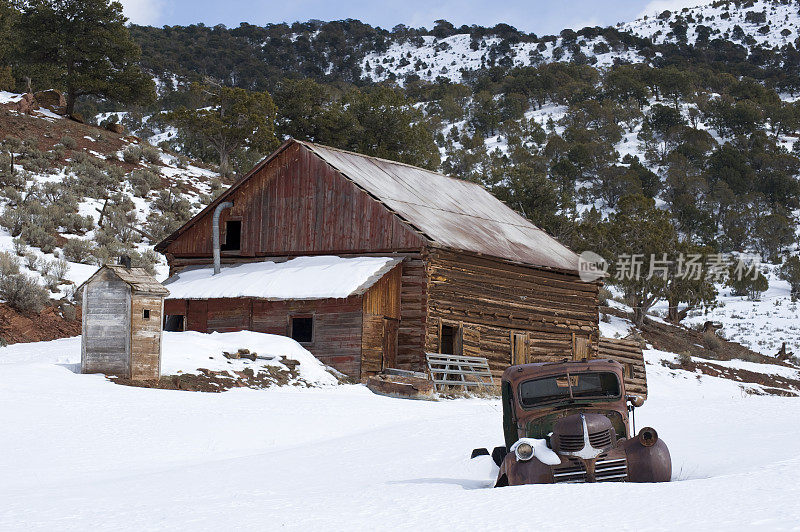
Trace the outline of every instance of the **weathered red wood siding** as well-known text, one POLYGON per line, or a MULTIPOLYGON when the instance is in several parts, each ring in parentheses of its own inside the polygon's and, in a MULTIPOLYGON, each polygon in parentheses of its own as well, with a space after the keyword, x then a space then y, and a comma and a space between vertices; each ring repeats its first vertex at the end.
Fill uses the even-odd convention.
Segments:
POLYGON ((228 332, 246 330, 289 336, 289 320, 292 315, 312 315, 314 319, 314 337, 312 343, 302 344, 321 361, 348 375, 359 378, 361 369, 362 296, 355 296, 345 299, 331 299, 300 301, 270 301, 246 298, 197 300, 167 300, 164 313, 186 315, 186 329, 202 332, 228 332))
MULTIPOLYGON (((372 197, 336 171, 312 152, 296 144, 285 149, 227 198, 234 203, 233 208, 224 210, 220 221, 223 229, 227 220, 242 220, 241 251, 223 251, 223 260, 227 257, 254 257, 373 252, 388 252, 404 250, 419 250, 425 243, 424 239, 372 197)), ((165 248, 165 252, 177 258, 211 256, 211 225, 212 213, 208 212, 165 248)))

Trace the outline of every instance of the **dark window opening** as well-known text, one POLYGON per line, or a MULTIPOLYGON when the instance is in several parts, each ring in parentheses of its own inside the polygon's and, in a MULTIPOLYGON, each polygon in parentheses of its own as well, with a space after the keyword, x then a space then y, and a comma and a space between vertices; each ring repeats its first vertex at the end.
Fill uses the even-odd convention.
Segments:
POLYGON ((449 325, 442 324, 441 328, 440 349, 440 353, 445 354, 459 354, 455 352, 456 343, 457 327, 449 325))
POLYGON ((143 309, 143 319, 146 320, 150 319, 150 310, 148 309, 143 309))
POLYGON ((184 315, 167 315, 165 318, 164 330, 172 332, 180 332, 184 331, 184 315))
POLYGON ((219 247, 223 251, 236 251, 240 250, 241 240, 241 226, 242 222, 238 220, 228 220, 225 225, 225 242, 219 247))
POLYGON ((300 343, 311 343, 313 340, 313 317, 306 316, 304 317, 292 317, 290 321, 290 337, 300 343))

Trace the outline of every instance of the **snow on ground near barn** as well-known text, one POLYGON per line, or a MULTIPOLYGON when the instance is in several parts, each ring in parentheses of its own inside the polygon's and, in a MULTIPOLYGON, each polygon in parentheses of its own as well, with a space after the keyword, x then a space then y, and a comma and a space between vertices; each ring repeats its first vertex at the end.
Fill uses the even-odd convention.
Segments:
MULTIPOLYGON (((210 334, 188 331, 186 332, 163 332, 161 375, 173 375, 183 373, 198 373, 199 368, 215 371, 239 372, 249 368, 257 371, 261 367, 270 365, 286 369, 280 361, 281 357, 299 362, 297 369, 300 379, 306 383, 316 385, 332 385, 338 382, 319 360, 294 340, 284 336, 246 331, 210 334), (223 353, 235 353, 240 349, 246 349, 260 357, 255 360, 226 358, 223 353)), ((0 364, 32 363, 57 364, 75 372, 79 372, 81 353, 81 337, 73 337, 46 342, 13 344, 0 349, 0 364)))
MULTIPOLYGON (((794 527, 800 522, 800 486, 795 480, 800 467, 800 400, 749 395, 734 382, 665 368, 657 363, 674 355, 648 350, 650 398, 636 416, 637 426, 653 425, 671 448, 675 482, 658 485, 619 484, 532 486, 492 489, 491 466, 484 458, 468 461, 471 448, 501 443, 501 408, 498 401, 481 399, 417 402, 376 396, 359 384, 313 388, 236 389, 219 394, 136 388, 115 385, 98 375, 79 375, 58 364, 73 362, 75 339, 15 346, 0 351, 0 407, 0 501, 0 529, 262 529, 459 529, 725 529, 794 527)), ((187 334, 186 350, 211 351, 213 346, 200 346, 187 334)))

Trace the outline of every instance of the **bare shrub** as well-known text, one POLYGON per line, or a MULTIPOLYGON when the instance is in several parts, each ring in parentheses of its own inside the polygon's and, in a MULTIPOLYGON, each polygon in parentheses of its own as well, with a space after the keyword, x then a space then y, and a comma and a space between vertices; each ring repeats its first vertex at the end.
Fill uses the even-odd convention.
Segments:
POLYGON ((66 321, 75 321, 77 315, 77 311, 75 306, 70 304, 62 304, 61 311, 62 315, 66 321))
POLYGON ((33 279, 26 275, 22 274, 18 274, 0 278, 0 296, 9 306, 23 312, 39 312, 48 304, 50 299, 46 290, 33 279))
POLYGON ((607 306, 610 299, 612 299, 613 295, 610 290, 604 287, 601 287, 598 292, 598 301, 601 306, 607 306))
POLYGON ((20 274, 20 261, 18 257, 8 252, 2 251, 4 252, 0 252, 0 278, 6 277, 12 275, 20 274))
POLYGON ((122 155, 125 162, 133 164, 137 163, 141 161, 143 152, 142 148, 137 145, 130 145, 124 149, 122 155))
POLYGON ((31 252, 25 255, 25 264, 27 268, 34 271, 38 270, 39 264, 39 259, 37 255, 31 252))
POLYGON ((56 243, 56 238, 39 225, 34 225, 33 224, 24 226, 21 235, 25 242, 31 246, 40 248, 43 253, 50 253, 54 251, 56 243))
POLYGON ((52 262, 43 258, 38 261, 38 270, 40 274, 44 277, 46 277, 50 275, 52 271, 53 266, 52 262))
POLYGON ((52 266, 51 274, 59 280, 64 280, 69 269, 69 265, 67 261, 63 259, 59 259, 51 262, 52 266))
POLYGON ((141 155, 143 159, 147 162, 151 164, 158 164, 162 163, 161 154, 159 149, 151 145, 146 145, 141 148, 141 155))
POLYGON ((128 179, 128 180, 132 187, 136 196, 141 197, 146 197, 149 192, 154 188, 158 188, 161 183, 161 180, 157 174, 147 169, 139 169, 132 171, 128 179))
POLYGON ((62 250, 64 257, 67 261, 84 264, 91 264, 93 262, 93 256, 94 246, 90 241, 73 238, 67 241, 62 247, 62 250))
POLYGON ((715 332, 709 330, 703 333, 704 342, 707 348, 713 351, 718 351, 723 347, 723 343, 721 339, 717 336, 715 332))
POLYGON ((12 240, 13 247, 14 253, 18 256, 22 257, 26 254, 28 250, 27 246, 23 240, 17 237, 12 240))
POLYGON ((65 134, 60 140, 60 144, 66 148, 66 149, 73 150, 77 147, 77 141, 73 138, 65 134))

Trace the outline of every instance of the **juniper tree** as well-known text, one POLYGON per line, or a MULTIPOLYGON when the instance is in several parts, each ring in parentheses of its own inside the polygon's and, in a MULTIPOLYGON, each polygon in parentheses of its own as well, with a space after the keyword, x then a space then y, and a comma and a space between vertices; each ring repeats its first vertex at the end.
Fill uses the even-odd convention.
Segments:
POLYGON ((170 121, 186 135, 192 136, 212 146, 217 155, 221 175, 229 175, 232 171, 232 158, 250 151, 263 156, 278 145, 274 129, 276 113, 275 106, 268 92, 255 92, 240 88, 229 87, 210 81, 204 84, 194 83, 191 89, 195 108, 181 107, 167 114, 166 119, 170 121))
POLYGON ((130 36, 120 2, 105 0, 30 0, 23 3, 18 25, 21 38, 21 70, 41 86, 53 84, 64 89, 66 100, 66 113, 72 116, 77 98, 89 95, 101 96, 124 103, 147 103, 155 98, 155 83, 139 67, 140 49, 130 36))

